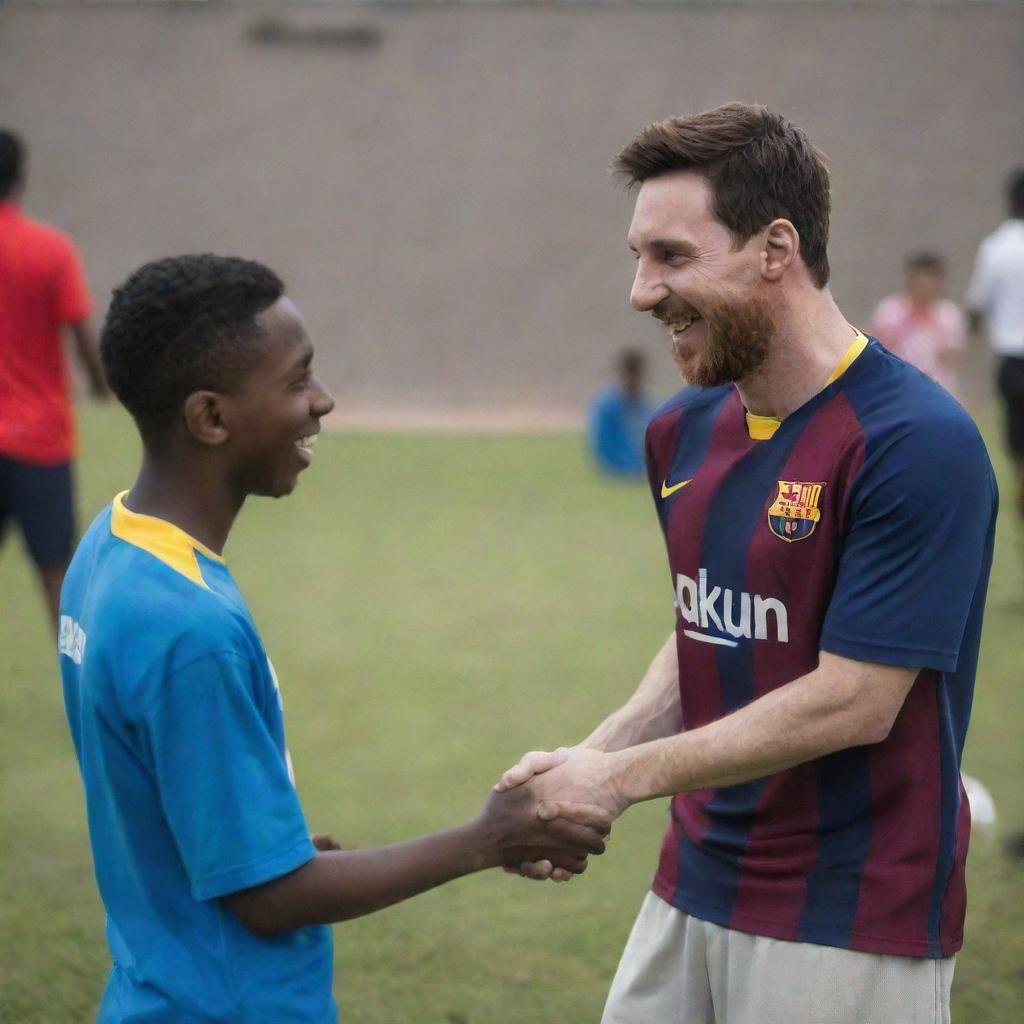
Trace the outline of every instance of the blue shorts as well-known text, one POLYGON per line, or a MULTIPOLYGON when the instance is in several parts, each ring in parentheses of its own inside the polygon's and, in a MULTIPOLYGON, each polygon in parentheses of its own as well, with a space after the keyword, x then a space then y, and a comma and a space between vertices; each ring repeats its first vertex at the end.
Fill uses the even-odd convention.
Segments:
POLYGON ((0 456, 0 541, 8 520, 17 521, 32 559, 39 568, 65 567, 70 558, 75 540, 75 525, 72 470, 70 462, 52 466, 38 466, 0 456))

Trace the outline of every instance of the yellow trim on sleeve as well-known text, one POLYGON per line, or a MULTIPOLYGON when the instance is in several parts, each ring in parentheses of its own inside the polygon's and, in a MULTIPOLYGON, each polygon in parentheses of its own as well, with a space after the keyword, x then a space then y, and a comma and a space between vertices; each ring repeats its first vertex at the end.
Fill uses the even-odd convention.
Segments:
MULTIPOLYGON (((745 415, 747 431, 750 438, 757 441, 770 439, 778 429, 782 421, 774 417, 753 414, 748 411, 745 415)), ((849 347, 838 365, 823 387, 827 387, 839 379, 862 353, 868 344, 868 339, 861 331, 856 331, 856 337, 849 347)))
POLYGON ((125 506, 123 501, 126 491, 117 495, 112 502, 111 515, 111 534, 149 553, 182 575, 208 590, 196 557, 197 551, 212 560, 225 564, 223 558, 173 524, 159 518, 134 512, 125 506))

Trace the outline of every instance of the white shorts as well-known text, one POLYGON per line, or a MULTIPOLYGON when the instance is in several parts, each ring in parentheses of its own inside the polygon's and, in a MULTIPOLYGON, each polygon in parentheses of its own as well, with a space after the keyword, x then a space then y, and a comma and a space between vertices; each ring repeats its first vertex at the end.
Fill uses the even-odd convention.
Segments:
POLYGON ((647 895, 625 948, 607 1000, 601 1024, 950 1024, 949 1000, 955 956, 939 960, 867 953, 748 934, 694 918, 671 906, 652 892, 647 895))

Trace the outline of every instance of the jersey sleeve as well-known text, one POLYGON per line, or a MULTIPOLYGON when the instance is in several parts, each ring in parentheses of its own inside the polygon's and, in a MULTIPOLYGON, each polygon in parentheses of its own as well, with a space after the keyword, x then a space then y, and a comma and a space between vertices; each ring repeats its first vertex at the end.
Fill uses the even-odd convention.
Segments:
POLYGON ((54 288, 54 297, 58 319, 63 323, 75 324, 88 316, 92 307, 81 258, 74 244, 68 238, 62 238, 55 269, 54 288))
POLYGON ((985 447, 975 427, 965 415, 905 429, 903 433, 868 454, 852 488, 849 507, 849 529, 841 557, 835 586, 822 629, 821 649, 858 660, 944 671, 955 671, 963 635, 977 586, 987 570, 990 557, 989 539, 997 502, 996 486, 985 447))
POLYGON ((251 664, 244 656, 230 651, 202 656, 169 674, 145 723, 161 803, 196 900, 207 900, 257 885, 294 870, 316 855, 285 760, 258 705, 251 664))

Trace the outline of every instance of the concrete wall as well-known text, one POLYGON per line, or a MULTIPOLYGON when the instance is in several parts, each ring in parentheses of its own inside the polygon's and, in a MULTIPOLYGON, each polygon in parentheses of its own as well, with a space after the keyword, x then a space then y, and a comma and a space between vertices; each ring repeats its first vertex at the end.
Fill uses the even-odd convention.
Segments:
POLYGON ((853 320, 864 324, 876 299, 898 284, 905 251, 927 245, 949 254, 954 292, 962 290, 977 241, 1002 218, 1002 182, 1009 167, 1024 162, 1024 5, 1012 3, 722 3, 711 4, 327 5, 286 4, 8 5, 0 8, 0 121, 21 129, 33 147, 28 208, 69 230, 83 247, 98 300, 140 262, 163 254, 207 249, 255 256, 280 269, 315 333, 323 374, 349 408, 580 410, 605 374, 611 353, 624 344, 649 345, 664 392, 674 379, 655 324, 627 309, 632 263, 623 241, 632 201, 606 177, 610 158, 644 122, 737 99, 766 102, 802 124, 833 161, 833 290, 853 320), (355 26, 376 29, 380 45, 332 46, 330 32, 355 26), (253 40, 252 28, 272 17, 285 25, 277 43, 253 40))

